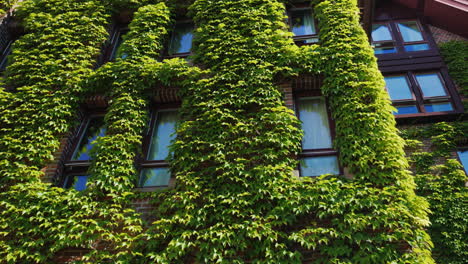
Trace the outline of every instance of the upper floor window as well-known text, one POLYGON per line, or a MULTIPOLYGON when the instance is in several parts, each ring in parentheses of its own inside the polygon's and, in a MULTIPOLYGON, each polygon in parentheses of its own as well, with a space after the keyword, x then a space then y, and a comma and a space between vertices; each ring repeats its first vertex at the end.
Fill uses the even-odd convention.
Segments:
POLYGON ((194 26, 192 22, 178 22, 175 26, 173 31, 171 37, 168 50, 168 54, 171 56, 186 56, 191 53, 193 37, 194 26))
POLYGON ((118 58, 126 59, 127 55, 128 54, 119 54, 118 52, 120 47, 123 42, 123 36, 127 31, 128 33, 128 28, 125 26, 115 26, 112 31, 111 31, 109 40, 108 40, 107 44, 104 48, 102 57, 99 60, 99 64, 101 65, 105 63, 110 61, 114 61, 118 58))
POLYGON ((320 96, 314 96, 310 97, 299 97, 296 102, 297 113, 299 118, 302 122, 302 128, 304 135, 302 141, 302 145, 303 151, 301 155, 300 166, 300 176, 319 176, 325 174, 331 174, 336 175, 340 174, 340 168, 338 162, 338 155, 337 151, 333 149, 332 142, 332 133, 330 116, 327 110, 326 101, 324 97, 320 96))
POLYGON ((11 41, 8 41, 5 47, 0 55, 0 72, 4 71, 6 68, 8 64, 8 57, 11 53, 11 47, 14 41, 10 40, 11 41))
POLYGON ((137 187, 166 187, 170 185, 171 175, 169 164, 165 161, 171 154, 169 151, 169 147, 172 141, 175 137, 176 128, 176 124, 179 120, 178 115, 178 111, 175 109, 162 109, 154 112, 147 139, 145 140, 144 149, 145 157, 141 164, 141 169, 137 187))
POLYGON ((429 43, 419 22, 415 20, 408 20, 404 21, 396 21, 377 23, 372 25, 372 43, 375 47, 374 50, 375 54, 388 54, 402 52, 412 52, 429 50, 430 48, 429 43))
POLYGON ((444 112, 454 112, 454 100, 450 95, 448 88, 444 81, 440 72, 408 72, 404 74, 389 75, 385 77, 386 87, 392 101, 397 110, 396 115, 417 114, 421 113, 444 112))
POLYGON ((318 34, 314 17, 311 8, 294 8, 289 11, 290 22, 290 26, 294 35, 294 39, 296 43, 305 44, 309 44, 318 42, 318 34))
POLYGON ((72 151, 66 161, 65 161, 63 187, 68 188, 73 188, 79 191, 86 189, 86 187, 88 176, 87 172, 89 168, 91 160, 90 152, 94 145, 97 138, 105 135, 106 131, 106 127, 104 121, 104 117, 100 115, 86 117, 79 129, 72 143, 72 151))

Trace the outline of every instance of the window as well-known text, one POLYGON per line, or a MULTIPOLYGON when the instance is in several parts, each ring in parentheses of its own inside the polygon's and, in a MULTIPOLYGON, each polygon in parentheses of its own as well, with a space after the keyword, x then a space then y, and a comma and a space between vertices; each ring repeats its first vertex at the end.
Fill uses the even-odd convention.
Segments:
POLYGON ((463 149, 465 150, 461 150, 457 151, 458 156, 460 161, 464 168, 466 174, 468 175, 468 149, 463 149))
POLYGON ((169 165, 165 160, 172 154, 168 151, 172 140, 175 138, 176 124, 179 120, 178 115, 178 111, 174 109, 163 109, 158 111, 154 114, 152 122, 145 145, 144 154, 145 152, 145 158, 143 162, 141 162, 141 169, 137 187, 165 187, 170 186, 171 176, 169 165))
POLYGON ((169 45, 168 54, 171 56, 186 56, 190 54, 192 47, 193 34, 194 26, 192 22, 180 22, 176 24, 172 33, 169 45))
POLYGON ((106 131, 106 127, 104 122, 104 118, 102 115, 100 115, 87 117, 81 125, 73 143, 72 151, 69 156, 69 157, 65 163, 64 174, 63 187, 68 188, 73 188, 79 191, 86 189, 86 185, 88 178, 87 172, 90 165, 91 158, 90 153, 91 150, 94 146, 96 139, 105 135, 106 131))
POLYGON ((386 87, 393 104, 398 111, 393 114, 397 115, 401 115, 440 112, 451 112, 455 111, 453 101, 440 72, 424 72, 420 73, 414 72, 406 72, 408 73, 387 76, 385 77, 386 87))
POLYGON ((316 27, 315 20, 311 8, 296 8, 290 10, 290 26, 294 35, 294 39, 296 43, 301 44, 310 44, 318 42, 318 33, 316 27))
POLYGON ((336 175, 340 174, 340 168, 338 163, 337 152, 332 146, 332 134, 330 118, 327 109, 325 98, 320 96, 315 96, 311 97, 299 97, 297 101, 297 113, 302 123, 302 128, 304 135, 302 141, 302 145, 303 151, 301 155, 300 166, 300 176, 319 176, 325 174, 331 174, 336 175))
POLYGON ((6 68, 8 64, 8 57, 11 53, 11 47, 14 41, 10 41, 12 40, 8 41, 0 56, 0 72, 4 71, 6 68))
POLYGON ((404 21, 396 21, 381 23, 376 23, 372 25, 372 44, 375 46, 374 51, 376 55, 384 54, 388 54, 400 52, 412 52, 429 50, 430 48, 428 41, 424 36, 422 28, 419 22, 415 20, 408 20, 404 21))
MULTIPOLYGON (((105 48, 105 51, 100 64, 102 64, 109 61, 116 61, 114 60, 118 58, 117 57, 120 45, 123 43, 123 38, 122 38, 125 33, 127 33, 128 29, 126 26, 115 26, 111 33, 111 36, 109 40, 108 44, 105 48)), ((125 59, 128 56, 125 54, 120 54, 119 58, 125 59)))

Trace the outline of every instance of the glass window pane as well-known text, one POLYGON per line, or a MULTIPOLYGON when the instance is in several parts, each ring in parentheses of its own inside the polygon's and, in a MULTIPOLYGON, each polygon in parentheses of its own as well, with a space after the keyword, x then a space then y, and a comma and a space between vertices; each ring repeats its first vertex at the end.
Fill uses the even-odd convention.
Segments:
POLYGON ((384 24, 373 24, 372 27, 372 41, 389 41, 393 40, 392 36, 389 29, 388 25, 384 24))
POLYGON ((427 112, 438 112, 449 111, 453 111, 453 107, 452 107, 451 103, 445 102, 447 103, 441 103, 429 104, 425 105, 425 108, 427 112))
POLYGON ((436 73, 431 73, 427 74, 417 74, 415 75, 420 87, 421 87, 423 94, 424 97, 426 97, 447 96, 442 82, 438 74, 436 73))
POLYGON ((314 20, 311 9, 306 9, 302 10, 296 10, 291 12, 292 28, 292 32, 293 32, 295 36, 312 35, 316 34, 316 30, 314 20))
POLYGON ((171 142, 175 137, 175 126, 178 119, 178 111, 161 111, 157 113, 157 118, 154 130, 151 139, 149 151, 148 156, 148 160, 165 160, 169 155, 169 146, 171 142))
POLYGON ((302 141, 303 149, 315 149, 332 148, 332 143, 329 124, 328 116, 324 97, 306 97, 304 98, 300 98, 298 102, 298 108, 300 120, 302 121, 302 127, 304 134, 302 141))
POLYGON ((467 173, 468 175, 468 150, 462 150, 457 152, 460 160, 464 168, 466 174, 467 173))
POLYGON ((326 174, 330 174, 337 175, 341 172, 339 170, 338 160, 336 156, 325 156, 321 157, 317 157, 303 158, 300 162, 300 166, 301 176, 318 176, 326 174))
POLYGON ((69 188, 72 188, 78 191, 82 191, 86 189, 86 186, 89 175, 83 175, 81 176, 69 176, 67 180, 68 182, 67 184, 69 188))
POLYGON ((402 37, 404 41, 405 42, 409 42, 420 41, 424 40, 418 25, 416 21, 408 21, 404 22, 400 22, 397 24, 399 28, 402 37))
POLYGON ((429 45, 427 44, 415 44, 411 45, 404 45, 405 51, 410 52, 418 51, 429 50, 429 45))
POLYGON ((76 148, 72 160, 76 161, 83 160, 90 160, 89 152, 93 147, 96 139, 105 135, 106 129, 104 122, 104 117, 95 117, 90 120, 88 124, 84 134, 76 148))
POLYGON ((374 49, 374 54, 385 54, 396 53, 396 48, 394 47, 377 47, 375 48, 374 49))
POLYGON ((192 47, 193 33, 193 24, 189 23, 180 23, 175 26, 172 36, 169 48, 169 55, 171 55, 190 52, 192 47))
POLYGON ((119 52, 119 49, 121 45, 123 42, 122 33, 118 33, 118 36, 115 44, 114 45, 110 59, 110 60, 114 60, 117 58, 125 59, 128 55, 129 54, 119 52), (116 56, 119 55, 118 57, 116 56))
POLYGON ((394 112, 395 115, 410 114, 419 113, 419 111, 417 107, 415 106, 396 106, 397 112, 394 112))
POLYGON ((387 90, 390 96, 391 100, 399 100, 412 99, 413 97, 407 80, 405 76, 387 76, 389 77, 384 77, 384 79, 386 83, 387 90))
POLYGON ((141 170, 139 183, 139 187, 148 187, 167 186, 170 184, 169 183, 171 175, 169 168, 146 168, 141 170))
POLYGON ((0 71, 4 71, 6 68, 8 64, 8 57, 11 53, 12 52, 11 48, 12 42, 13 41, 8 42, 6 48, 5 48, 0 56, 0 71))

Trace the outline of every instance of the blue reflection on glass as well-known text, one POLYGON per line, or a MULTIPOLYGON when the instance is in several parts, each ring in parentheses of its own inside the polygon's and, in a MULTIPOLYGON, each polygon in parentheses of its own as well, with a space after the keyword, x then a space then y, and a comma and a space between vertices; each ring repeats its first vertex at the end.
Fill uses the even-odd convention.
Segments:
POLYGON ((404 22, 400 22, 397 24, 400 30, 401 35, 405 43, 406 42, 422 41, 423 37, 416 21, 406 21, 404 22))
POLYGON ((416 74, 416 78, 422 90, 424 98, 425 97, 430 97, 445 96, 446 94, 444 87, 440 78, 438 74, 436 73, 430 73, 428 74, 416 74))
POLYGON ((336 156, 324 156, 322 157, 316 157, 304 158, 300 160, 300 166, 301 176, 318 176, 326 174, 338 175, 340 173, 339 169, 338 160, 336 156))
POLYGON ((165 160, 169 155, 169 147, 172 141, 175 137, 175 127, 178 120, 178 111, 159 111, 157 114, 157 119, 151 140, 148 156, 148 160, 165 160))
POLYGON ((79 160, 91 160, 90 153, 91 149, 94 147, 95 141, 98 137, 102 137, 106 134, 106 129, 103 117, 95 117, 90 120, 86 128, 86 130, 77 147, 73 156, 72 160, 78 161, 79 160))
POLYGON ((393 40, 393 39, 388 26, 385 24, 373 24, 372 27, 372 41, 380 41, 393 40))
POLYGON ((411 45, 404 45, 405 51, 410 52, 418 51, 429 50, 429 45, 427 44, 415 44, 411 45))
POLYGON ((86 187, 87 181, 89 176, 87 175, 83 175, 85 176, 71 176, 73 181, 71 188, 72 188, 78 191, 82 191, 86 189, 86 187))
POLYGON ((379 54, 387 54, 396 53, 396 48, 394 47, 380 47, 378 48, 374 48, 374 54, 378 55, 379 54))
POLYGON ((311 9, 305 9, 303 10, 296 10, 291 12, 292 28, 292 32, 293 32, 295 36, 312 35, 316 34, 316 30, 314 20, 311 9))
POLYGON ((396 106, 397 112, 393 112, 393 114, 397 115, 408 114, 412 114, 417 113, 419 112, 416 106, 396 106))
POLYGON ((467 173, 468 175, 468 150, 462 150, 457 152, 460 160, 464 168, 466 174, 467 173))
POLYGON ((425 105, 425 108, 427 112, 438 112, 449 111, 453 111, 453 107, 452 107, 451 103, 437 103, 435 104, 431 104, 425 105))
POLYGON ((149 187, 168 186, 169 184, 170 179, 171 175, 169 168, 146 168, 141 170, 139 182, 139 187, 149 187))
POLYGON ((189 23, 178 23, 180 24, 176 24, 175 28, 172 34, 172 37, 169 48, 169 55, 171 55, 190 52, 192 47, 193 33, 193 24, 189 23))
POLYGON ((386 76, 388 77, 384 77, 388 93, 389 93, 391 100, 397 100, 412 99, 413 97, 407 80, 405 76, 386 76))

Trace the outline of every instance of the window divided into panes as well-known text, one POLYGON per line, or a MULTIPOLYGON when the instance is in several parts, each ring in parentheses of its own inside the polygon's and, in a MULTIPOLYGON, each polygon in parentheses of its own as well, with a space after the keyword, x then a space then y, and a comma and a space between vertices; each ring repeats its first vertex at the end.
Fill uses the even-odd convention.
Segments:
POLYGON ((430 49, 429 43, 421 25, 417 20, 406 20, 404 21, 395 21, 374 23, 372 26, 372 31, 371 36, 375 54, 379 55, 382 54, 389 54, 401 52, 410 52, 425 51, 430 49))
POLYGON ((169 150, 169 147, 176 135, 176 125, 179 119, 179 117, 177 109, 160 109, 154 113, 152 119, 144 145, 144 159, 140 164, 141 168, 138 181, 138 187, 166 187, 170 185, 171 181, 171 174, 168 162, 167 161, 172 155, 169 150))
POLYGON ((90 153, 94 146, 97 139, 105 135, 106 133, 106 128, 103 115, 94 115, 85 118, 73 140, 72 149, 64 165, 64 173, 65 177, 62 181, 62 186, 66 188, 73 188, 79 191, 85 190, 88 178, 88 171, 92 157, 90 153))
POLYGON ((410 114, 420 114, 438 112, 454 112, 455 110, 454 100, 450 94, 449 90, 440 72, 406 72, 406 73, 390 75, 385 76, 386 89, 394 105, 397 110, 394 114, 398 116, 402 116, 410 114))
POLYGON ((172 32, 170 39, 168 50, 168 56, 174 56, 183 57, 188 55, 191 53, 192 47, 194 24, 190 21, 186 22, 180 22, 176 23, 172 32))
POLYGON ((297 44, 310 44, 317 43, 319 39, 318 36, 318 31, 316 26, 316 22, 311 8, 295 8, 290 10, 289 11, 289 21, 291 29, 294 35, 294 39, 297 44))
POLYGON ((333 142, 332 123, 327 108, 326 99, 321 96, 307 96, 303 97, 298 97, 296 101, 296 108, 297 114, 302 124, 303 135, 302 144, 303 151, 301 155, 300 164, 300 176, 318 176, 326 174, 336 175, 340 174, 340 167, 338 161, 338 153, 333 148, 332 140, 333 142))

